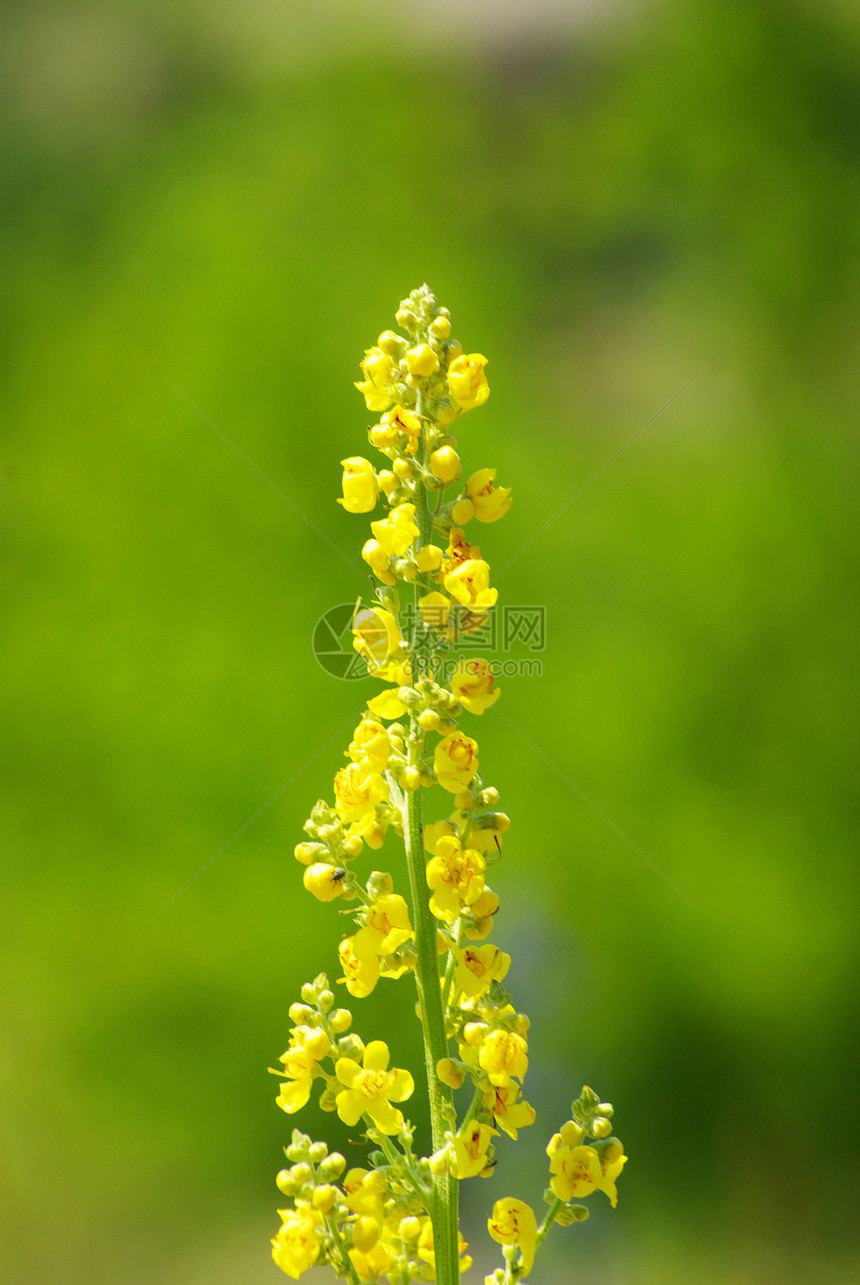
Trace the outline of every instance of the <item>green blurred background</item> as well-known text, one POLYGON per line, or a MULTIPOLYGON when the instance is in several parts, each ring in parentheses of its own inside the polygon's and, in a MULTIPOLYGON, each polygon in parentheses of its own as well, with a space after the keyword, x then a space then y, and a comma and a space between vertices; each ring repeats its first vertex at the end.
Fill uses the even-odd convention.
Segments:
MULTIPOLYGON (((552 1236, 535 1282, 737 1285, 860 1279, 856 1232, 858 883, 853 771, 856 754, 856 412, 860 239, 860 19, 849 3, 667 2, 320 4, 124 2, 6 8, 2 185, 6 233, 2 458, 4 728, 0 1276, 11 1285, 254 1285, 278 1278, 268 1256, 281 1146, 290 1132, 265 1069, 283 1049, 298 985, 335 961, 336 916, 304 895, 291 850, 311 802, 329 789, 357 703, 376 688, 334 681, 314 661, 309 638, 322 611, 363 591, 358 551, 367 525, 336 506, 341 457, 367 450, 356 363, 409 289, 427 280, 453 312, 457 335, 490 358, 491 402, 460 426, 466 466, 496 465, 517 498, 507 520, 480 533, 505 602, 547 605, 543 676, 508 679, 500 705, 477 725, 484 766, 514 821, 495 884, 504 902, 495 939, 512 952, 514 996, 533 1019, 529 1097, 539 1105, 538 1126, 501 1150, 504 1173, 466 1186, 464 1226, 483 1270, 496 1263, 483 1227, 490 1202, 509 1192, 540 1202, 546 1139, 586 1080, 612 1101, 630 1157, 616 1214, 598 1196, 590 1223, 552 1236), (523 547, 691 378, 695 381, 518 557, 523 547), (170 380, 289 498, 287 504, 165 381, 170 380)), ((383 985, 358 1009, 362 1032, 390 1037, 398 1064, 418 1054, 408 986, 383 985)), ((336 1121, 309 1112, 299 1122, 347 1147, 336 1121)))

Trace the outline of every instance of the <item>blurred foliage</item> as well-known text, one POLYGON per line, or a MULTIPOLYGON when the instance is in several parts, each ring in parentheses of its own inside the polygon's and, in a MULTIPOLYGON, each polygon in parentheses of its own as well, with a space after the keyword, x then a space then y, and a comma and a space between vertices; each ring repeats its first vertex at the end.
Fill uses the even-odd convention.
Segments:
MULTIPOLYGON (((496 939, 512 953, 515 996, 533 1018, 531 1092, 542 1108, 532 1136, 502 1154, 504 1177, 466 1188, 467 1235, 480 1243, 490 1202, 508 1192, 537 1199, 545 1180, 544 1142, 585 1080, 613 1101, 630 1157, 618 1211, 550 1239, 542 1281, 598 1281, 753 1283, 860 1279, 855 1228, 858 1044, 852 1020, 858 963, 856 828, 856 367, 860 234, 858 18, 847 5, 728 1, 611 8, 606 21, 491 40, 492 25, 422 25, 417 39, 401 11, 129 4, 10 10, 2 168, 7 290, 2 446, 4 750, 2 1279, 15 1285, 267 1281, 279 1149, 290 1133, 264 1069, 281 1052, 299 983, 336 961, 337 918, 304 896, 290 851, 311 801, 327 790, 366 684, 340 685, 318 668, 308 644, 317 617, 367 587, 357 556, 365 525, 336 508, 340 457, 365 450, 356 363, 406 291, 426 279, 453 311, 457 335, 490 357, 491 402, 460 431, 467 465, 495 464, 517 497, 507 521, 481 534, 504 601, 547 604, 543 677, 511 679, 477 734, 514 825, 496 884, 504 902, 496 939)), ((405 987, 381 988, 356 1011, 360 1032, 393 1039, 398 1065, 418 1050, 405 987)), ((350 1147, 335 1121, 309 1112, 306 1127, 350 1147)))

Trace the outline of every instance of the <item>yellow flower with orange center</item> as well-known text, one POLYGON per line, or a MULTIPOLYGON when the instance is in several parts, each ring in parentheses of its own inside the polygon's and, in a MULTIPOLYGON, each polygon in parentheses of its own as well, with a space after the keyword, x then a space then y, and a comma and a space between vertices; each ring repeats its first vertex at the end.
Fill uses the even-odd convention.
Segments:
POLYGON ((474 849, 463 849, 459 840, 454 836, 444 836, 437 841, 435 854, 427 864, 426 871, 427 883, 432 892, 430 907, 433 914, 439 919, 451 922, 458 918, 463 908, 473 903, 484 891, 484 874, 486 863, 482 855, 474 849))
POLYGON ((414 1089, 414 1082, 410 1072, 400 1069, 387 1070, 390 1057, 388 1046, 382 1041, 371 1041, 364 1051, 362 1066, 347 1058, 338 1059, 335 1070, 337 1077, 345 1087, 336 1097, 338 1116, 350 1127, 354 1127, 365 1114, 382 1134, 391 1135, 398 1133, 403 1123, 403 1114, 390 1103, 403 1101, 410 1097, 414 1089))
POLYGON ((342 820, 350 822, 360 821, 375 812, 376 805, 389 797, 387 787, 381 776, 368 771, 363 763, 352 762, 339 770, 334 779, 335 801, 335 809, 342 820))
POLYGON ((478 352, 455 358, 451 363, 448 370, 448 382, 452 398, 464 412, 483 405, 489 397, 490 390, 484 370, 488 359, 478 352))
POLYGON ((509 1086, 514 1078, 523 1081, 528 1067, 527 1046, 525 1039, 518 1034, 501 1029, 497 1029, 489 1034, 482 1042, 478 1056, 479 1065, 487 1074, 491 1083, 496 1086, 509 1086))
POLYGON ((495 488, 494 484, 497 473, 496 469, 484 468, 473 474, 468 480, 466 487, 466 494, 474 509, 474 515, 479 522, 488 523, 498 520, 508 512, 512 504, 511 488, 495 488))
POLYGON ((536 1116, 535 1109, 521 1097, 521 1088, 515 1084, 504 1086, 495 1086, 483 1094, 484 1108, 491 1113, 497 1125, 516 1141, 519 1128, 526 1127, 534 1123, 536 1116))
POLYGON ((528 1275, 533 1264, 536 1245, 537 1229, 537 1221, 534 1213, 527 1203, 514 1198, 506 1198, 495 1203, 488 1224, 489 1233, 496 1242, 505 1245, 517 1245, 521 1251, 523 1262, 522 1276, 528 1275))
POLYGON ((321 1252, 318 1230, 323 1224, 323 1216, 304 1202, 298 1202, 295 1209, 279 1210, 278 1214, 283 1220, 282 1225, 272 1242, 272 1257, 277 1266, 287 1275, 297 1280, 302 1273, 313 1266, 321 1252))
POLYGON ((477 742, 459 731, 448 734, 437 744, 434 753, 434 771, 441 786, 452 793, 459 793, 474 777, 478 769, 477 742))
POLYGON ((481 714, 495 703, 500 694, 500 690, 494 687, 494 676, 491 664, 485 658, 469 657, 460 660, 451 675, 451 689, 453 694, 466 710, 474 714, 481 714))
POLYGON ((462 605, 484 610, 495 605, 498 598, 498 590, 489 586, 490 567, 485 561, 478 559, 469 559, 456 567, 444 577, 444 590, 462 605))

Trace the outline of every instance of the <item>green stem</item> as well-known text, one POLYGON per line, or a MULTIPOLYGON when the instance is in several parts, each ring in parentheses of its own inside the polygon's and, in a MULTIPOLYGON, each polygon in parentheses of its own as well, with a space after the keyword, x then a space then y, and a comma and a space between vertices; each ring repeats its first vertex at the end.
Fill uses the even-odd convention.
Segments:
POLYGON ((537 1251, 547 1234, 554 1221, 556 1213, 563 1203, 562 1199, 556 1198, 553 1203, 549 1208, 546 1215, 537 1232, 535 1244, 535 1251, 537 1251))
POLYGON ((379 1143, 389 1162, 393 1166, 402 1169, 419 1198, 422 1202, 426 1202, 429 1193, 411 1164, 411 1158, 404 1154, 399 1154, 386 1136, 375 1130, 374 1137, 379 1143))
POLYGON ((343 1270, 337 1274, 354 1285, 360 1285, 359 1277, 344 1245, 335 1221, 326 1219, 326 1225, 331 1234, 342 1260, 343 1270))
MULTIPOLYGON (((440 985, 436 921, 430 909, 423 838, 423 793, 420 788, 406 794, 404 809, 404 835, 412 901, 416 951, 416 982, 421 1012, 433 1151, 442 1149, 453 1112, 452 1091, 436 1077, 436 1065, 448 1052, 440 985)), ((429 1212, 433 1227, 437 1285, 457 1285, 459 1278, 458 1234, 458 1181, 446 1173, 436 1178, 429 1212)), ((421 620, 418 603, 426 589, 417 581, 414 588, 415 630, 412 641, 413 673, 424 672, 424 662, 429 652, 428 633, 421 620)), ((430 543, 432 524, 425 487, 419 485, 415 499, 416 520, 419 530, 416 548, 430 543)), ((414 713, 410 717, 411 736, 423 745, 423 732, 414 713)), ((426 446, 422 432, 422 463, 426 455, 426 446)), ((420 395, 416 411, 424 413, 420 395)))

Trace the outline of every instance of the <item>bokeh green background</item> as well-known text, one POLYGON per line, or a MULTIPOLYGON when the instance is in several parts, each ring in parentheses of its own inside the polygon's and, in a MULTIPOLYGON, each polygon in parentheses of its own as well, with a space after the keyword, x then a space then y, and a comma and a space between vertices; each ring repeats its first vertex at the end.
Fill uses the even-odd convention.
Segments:
MULTIPOLYGON (((273 1177, 291 1123, 275 1109, 267 1067, 283 1049, 297 986, 335 960, 336 916, 304 895, 291 851, 310 803, 330 788, 354 710, 373 685, 337 683, 315 663, 309 637, 321 612, 362 592, 364 523, 335 506, 341 457, 367 450, 356 363, 408 290, 426 279, 453 311, 458 335, 490 358, 491 402, 460 426, 467 466, 495 465, 517 497, 507 520, 480 533, 504 601, 547 606, 543 677, 512 678, 479 727, 483 763, 515 822, 495 882, 504 902, 496 939, 512 953, 515 997, 533 1019, 530 1093, 541 1114, 491 1182, 468 1183, 464 1229, 487 1270, 486 1210, 504 1193, 540 1200, 546 1139, 584 1080, 612 1099, 630 1157, 616 1214, 598 1196, 590 1224, 552 1235, 536 1282, 740 1285, 860 1279, 856 1234, 858 883, 853 777, 856 760, 856 436, 860 207, 860 24, 850 4, 747 1, 592 5, 440 3, 128 3, 7 8, 2 177, 6 249, 2 437, 4 775, 0 1277, 11 1285, 252 1285, 276 1279, 266 1241, 276 1225, 273 1177), (279 496, 165 381, 173 382, 284 494, 279 496), (651 419, 649 428, 523 551, 523 546, 651 419)), ((358 1009, 362 1032, 389 1037, 400 1064, 418 1053, 408 985, 385 985, 358 1009)), ((348 1145, 330 1118, 307 1113, 308 1128, 348 1145)))

